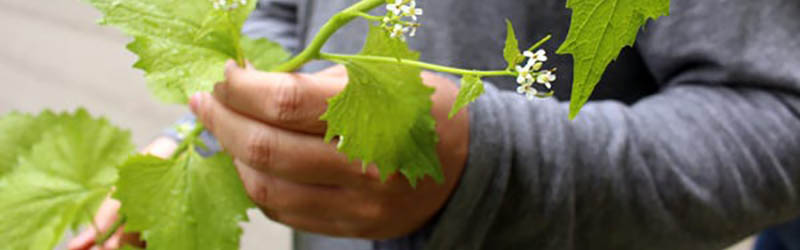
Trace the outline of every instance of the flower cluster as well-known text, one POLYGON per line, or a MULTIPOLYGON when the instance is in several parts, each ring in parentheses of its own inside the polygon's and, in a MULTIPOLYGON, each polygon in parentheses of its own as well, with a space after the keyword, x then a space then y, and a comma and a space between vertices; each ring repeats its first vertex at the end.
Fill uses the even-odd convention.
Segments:
POLYGON ((242 6, 247 5, 248 1, 249 0, 211 0, 213 4, 214 9, 220 10, 231 11, 236 9, 240 6, 242 6))
POLYGON ((548 59, 544 50, 541 49, 534 53, 530 51, 525 51, 522 55, 528 59, 524 66, 516 65, 515 70, 518 75, 517 82, 520 86, 517 88, 517 92, 521 94, 525 94, 527 98, 532 100, 535 96, 541 98, 553 96, 552 83, 556 80, 555 69, 547 70, 542 70, 543 65, 548 59))
POLYGON ((417 29, 422 25, 418 22, 419 16, 423 15, 423 9, 417 7, 416 0, 394 0, 394 2, 386 5, 387 14, 382 21, 382 27, 388 31, 392 38, 396 38, 405 41, 407 35, 413 38, 416 34, 417 29), (411 21, 407 21, 410 17, 411 21))

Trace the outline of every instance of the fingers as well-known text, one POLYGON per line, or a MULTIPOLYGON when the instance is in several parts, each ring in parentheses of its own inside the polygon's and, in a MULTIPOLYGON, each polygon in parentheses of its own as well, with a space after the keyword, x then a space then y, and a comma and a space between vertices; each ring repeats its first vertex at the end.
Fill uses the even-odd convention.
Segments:
MULTIPOLYGON (((97 228, 93 225, 83 232, 77 237, 72 240, 68 245, 69 250, 80 250, 89 249, 94 246, 98 232, 104 232, 110 230, 110 228, 118 218, 117 212, 120 207, 120 202, 112 199, 107 199, 101 206, 94 219, 97 228)), ((122 236, 122 230, 120 229, 110 238, 104 243, 103 248, 114 249, 119 247, 119 240, 122 236)))
POLYGON ((330 67, 327 68, 321 71, 314 73, 313 75, 321 77, 336 78, 344 78, 348 77, 346 68, 342 65, 341 64, 337 64, 337 65, 330 67))
POLYGON ((326 143, 319 137, 286 130, 270 126, 238 114, 228 109, 208 94, 200 94, 192 99, 191 106, 193 111, 201 121, 217 138, 226 150, 242 162, 260 171, 269 173, 276 176, 297 182, 311 184, 355 186, 364 182, 359 167, 355 167, 345 156, 336 151, 335 145, 326 143))
POLYGON ((93 246, 95 239, 96 235, 96 231, 93 227, 84 231, 76 237, 74 238, 68 243, 67 248, 71 250, 86 250, 93 246))
POLYGON ((177 149, 178 145, 174 140, 166 137, 160 137, 155 140, 150 144, 142 150, 143 153, 152 155, 158 157, 163 158, 167 158, 177 149))
POLYGON ((346 79, 342 79, 301 74, 267 73, 258 71, 250 67, 243 69, 237 67, 235 63, 229 62, 226 69, 226 82, 215 85, 214 96, 224 105, 237 112, 277 127, 306 133, 321 134, 325 132, 325 123, 318 119, 324 113, 327 107, 327 100, 335 95, 343 89, 346 83, 346 79))
POLYGON ((331 212, 330 208, 335 207, 343 207, 347 204, 345 197, 346 190, 342 187, 300 183, 280 178, 267 173, 262 172, 248 166, 240 161, 236 161, 237 170, 248 194, 255 203, 265 211, 280 212, 290 212, 298 214, 304 214, 322 218, 331 218, 341 214, 331 212))
POLYGON ((360 236, 358 232, 364 232, 363 225, 371 225, 380 214, 373 209, 376 206, 364 205, 373 199, 363 197, 364 193, 347 188, 302 184, 284 180, 256 170, 237 161, 237 169, 248 194, 267 216, 274 220, 290 226, 295 229, 335 236, 350 237, 360 236))

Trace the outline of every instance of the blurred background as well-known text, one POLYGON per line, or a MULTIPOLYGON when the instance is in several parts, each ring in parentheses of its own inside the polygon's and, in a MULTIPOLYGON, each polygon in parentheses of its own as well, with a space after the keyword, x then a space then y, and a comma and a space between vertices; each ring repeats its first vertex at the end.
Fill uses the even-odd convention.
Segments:
MULTIPOLYGON (((45 109, 60 111, 71 111, 78 107, 86 107, 92 114, 105 116, 117 125, 132 130, 136 144, 142 147, 161 133, 163 129, 189 111, 183 106, 159 104, 150 96, 141 71, 130 68, 137 58, 123 47, 130 40, 112 28, 98 26, 95 21, 101 16, 92 7, 77 0, 0 0, 0 57, 0 115, 15 110, 24 112, 37 113, 45 109)), ((244 225, 245 233, 241 248, 247 250, 264 249, 287 250, 291 248, 291 230, 268 220, 259 211, 250 211, 251 222, 244 225)), ((726 250, 750 250, 753 241, 749 239, 726 250)), ((56 249, 65 249, 61 245, 56 249)))

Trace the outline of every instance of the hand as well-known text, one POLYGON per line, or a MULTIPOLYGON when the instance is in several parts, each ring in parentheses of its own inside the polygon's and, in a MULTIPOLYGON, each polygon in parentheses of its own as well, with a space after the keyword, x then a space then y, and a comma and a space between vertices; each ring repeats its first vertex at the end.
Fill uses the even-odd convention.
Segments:
MULTIPOLYGON (((131 233, 124 233, 124 228, 120 228, 109 238, 105 242, 102 246, 96 246, 95 242, 98 235, 98 231, 103 232, 110 230, 113 225, 118 219, 118 211, 120 208, 120 202, 114 199, 108 198, 103 203, 95 216, 93 225, 71 240, 68 245, 68 249, 73 250, 109 250, 118 249, 124 245, 131 245, 139 247, 144 247, 144 243, 140 240, 139 234, 131 233)), ((178 146, 172 139, 166 138, 158 138, 141 152, 164 158, 169 157, 178 146)))
POLYGON ((191 97, 192 110, 233 156, 240 176, 250 197, 269 218, 297 229, 334 236, 374 239, 386 239, 406 235, 417 230, 442 208, 458 182, 465 163, 468 149, 468 119, 465 111, 452 119, 447 119, 448 112, 457 95, 457 89, 451 81, 430 73, 422 73, 424 82, 435 87, 433 114, 437 121, 437 129, 440 139, 437 149, 445 177, 445 183, 441 185, 428 178, 420 182, 415 190, 404 177, 395 174, 384 183, 380 181, 377 169, 370 167, 366 173, 362 173, 360 163, 350 161, 336 150, 335 144, 327 144, 322 140, 327 125, 318 119, 326 110, 326 100, 341 91, 347 83, 347 75, 343 66, 337 66, 315 74, 261 73, 249 67, 243 70, 229 61, 226 72, 226 82, 217 85, 213 95, 199 94, 191 97))

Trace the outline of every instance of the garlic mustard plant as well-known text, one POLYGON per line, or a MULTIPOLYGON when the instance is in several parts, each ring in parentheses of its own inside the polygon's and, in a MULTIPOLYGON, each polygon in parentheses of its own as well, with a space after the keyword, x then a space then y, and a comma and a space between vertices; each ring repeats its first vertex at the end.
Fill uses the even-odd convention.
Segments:
POLYGON ((419 16, 423 15, 423 9, 418 7, 417 6, 416 0, 396 0, 393 2, 386 5, 386 15, 381 20, 381 26, 389 32, 392 38, 396 38, 405 41, 407 32, 410 37, 415 37, 418 28, 422 25, 418 22, 419 16), (408 21, 409 17, 412 21, 408 21))
MULTIPOLYGON (((451 118, 484 92, 484 78, 496 77, 517 78, 518 92, 530 99, 552 96, 556 69, 543 69, 549 58, 541 46, 551 38, 546 36, 527 50, 521 50, 511 22, 507 21, 507 36, 504 50, 498 52, 508 64, 496 69, 463 69, 420 61, 419 53, 411 50, 406 43, 422 28, 423 2, 415 0, 361 0, 331 17, 303 50, 293 57, 278 44, 265 39, 252 39, 241 34, 243 24, 255 7, 257 0, 84 0, 98 9, 104 16, 100 23, 117 27, 134 39, 126 48, 140 57, 134 67, 143 70, 153 94, 162 101, 185 104, 192 93, 212 91, 215 83, 224 80, 224 64, 233 58, 241 68, 248 60, 257 70, 279 72, 293 72, 312 60, 325 60, 346 65, 349 81, 346 88, 330 100, 327 111, 319 118, 327 123, 326 142, 337 139, 337 149, 348 157, 377 167, 383 179, 398 172, 404 175, 412 186, 427 175, 442 184, 444 178, 436 150, 436 122, 431 114, 433 89, 423 83, 420 74, 425 70, 461 76, 461 89, 449 114, 451 118), (359 54, 328 53, 320 51, 335 32, 358 17, 371 22, 364 47, 359 54), (386 10, 382 17, 367 14, 374 9, 386 10)), ((0 146, 5 146, 0 155, 0 214, 6 215, 0 222, 0 241, 10 249, 52 250, 68 226, 86 225, 102 200, 110 193, 122 203, 121 217, 108 232, 98 236, 96 242, 100 246, 125 223, 127 230, 141 232, 150 250, 236 249, 239 245, 240 223, 247 218, 246 210, 253 207, 240 181, 231 158, 223 152, 207 158, 199 155, 194 149, 204 147, 200 137, 204 126, 184 124, 177 127, 183 140, 173 155, 167 159, 131 154, 133 147, 128 133, 80 110, 73 114, 42 113, 36 116, 13 113, 0 118, 0 146), (69 190, 54 189, 41 183, 69 183, 69 190), (86 197, 76 202, 70 195, 86 197), (58 168, 47 168, 53 162, 59 163, 58 168)), ((566 6, 573 9, 572 23, 566 40, 556 53, 571 54, 575 59, 570 117, 574 117, 589 97, 605 68, 624 46, 632 45, 638 30, 648 20, 669 14, 669 0, 636 1, 568 0, 566 6)))
POLYGON ((517 82, 520 86, 517 88, 517 92, 525 95, 530 101, 535 97, 545 98, 552 96, 554 93, 552 89, 552 83, 556 80, 555 69, 547 70, 540 70, 548 59, 545 50, 541 49, 534 53, 528 50, 522 53, 523 57, 527 58, 527 62, 522 66, 518 65, 514 67, 517 74, 517 82), (534 84, 542 85, 540 86, 544 89, 541 92, 534 84))

